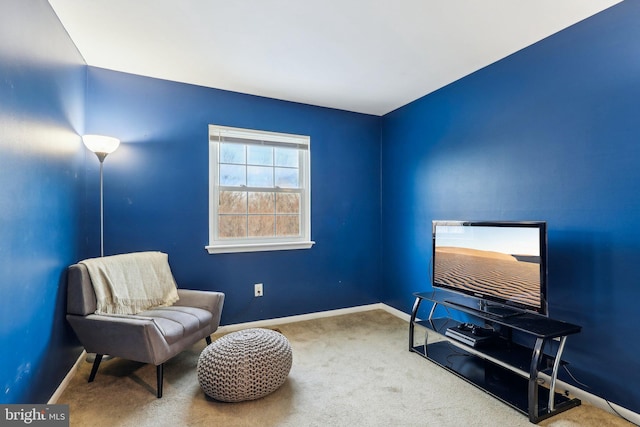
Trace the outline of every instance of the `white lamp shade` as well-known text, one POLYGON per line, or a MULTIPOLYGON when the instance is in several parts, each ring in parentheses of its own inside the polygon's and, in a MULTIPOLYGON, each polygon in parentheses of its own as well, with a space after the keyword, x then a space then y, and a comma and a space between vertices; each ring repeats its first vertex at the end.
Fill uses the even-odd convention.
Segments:
POLYGON ((119 139, 112 137, 100 135, 83 135, 82 139, 86 147, 91 151, 95 153, 100 153, 109 154, 115 151, 118 147, 120 143, 119 139))

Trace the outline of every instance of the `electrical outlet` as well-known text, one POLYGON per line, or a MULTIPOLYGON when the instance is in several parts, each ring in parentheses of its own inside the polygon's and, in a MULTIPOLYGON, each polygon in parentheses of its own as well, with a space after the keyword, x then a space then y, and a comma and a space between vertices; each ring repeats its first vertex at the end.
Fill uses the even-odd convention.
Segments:
POLYGON ((261 283, 256 283, 258 284, 254 284, 254 295, 255 297, 259 297, 263 296, 263 284, 261 283))

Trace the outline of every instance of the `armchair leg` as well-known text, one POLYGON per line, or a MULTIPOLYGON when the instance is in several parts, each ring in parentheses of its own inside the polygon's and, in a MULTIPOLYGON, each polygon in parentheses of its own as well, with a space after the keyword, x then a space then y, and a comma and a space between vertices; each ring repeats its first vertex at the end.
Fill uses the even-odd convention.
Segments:
POLYGON ((88 382, 92 382, 95 378, 97 371, 103 357, 103 355, 101 354, 96 354, 92 368, 89 378, 88 382))
POLYGON ((207 345, 209 345, 213 342, 212 341, 210 336, 209 336, 205 337, 205 338, 207 345))
POLYGON ((163 364, 159 364, 161 365, 157 365, 157 398, 161 398, 162 397, 163 389, 163 364))

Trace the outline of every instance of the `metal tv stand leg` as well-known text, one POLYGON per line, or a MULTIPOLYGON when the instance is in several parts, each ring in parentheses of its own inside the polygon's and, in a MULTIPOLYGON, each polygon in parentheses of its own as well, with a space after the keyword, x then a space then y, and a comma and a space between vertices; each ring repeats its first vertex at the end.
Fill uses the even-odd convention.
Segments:
POLYGON ((561 403, 557 408, 555 404, 555 390, 558 372, 561 364, 561 359, 564 349, 567 336, 561 336, 560 340, 554 361, 551 377, 547 410, 544 414, 539 414, 538 395, 539 386, 537 382, 539 370, 540 362, 543 355, 543 350, 546 340, 542 338, 537 338, 532 357, 530 372, 528 396, 529 414, 529 418, 531 422, 536 423, 557 413, 579 405, 579 401, 575 399, 561 403))
POLYGON ((533 351, 530 369, 528 392, 528 400, 529 418, 531 422, 537 423, 539 417, 538 398, 538 386, 537 382, 538 374, 538 369, 540 362, 545 341, 543 338, 537 338, 533 351))
POLYGON ((411 316, 409 324, 409 351, 412 352, 414 351, 414 335, 415 325, 414 325, 419 307, 422 301, 422 298, 417 297, 414 302, 413 308, 412 309, 411 316))
POLYGON ((561 358, 564 348, 567 336, 561 337, 559 346, 556 355, 554 362, 551 379, 550 388, 548 407, 550 412, 554 411, 555 407, 555 398, 554 400, 555 392, 555 388, 559 367, 561 362, 561 358))

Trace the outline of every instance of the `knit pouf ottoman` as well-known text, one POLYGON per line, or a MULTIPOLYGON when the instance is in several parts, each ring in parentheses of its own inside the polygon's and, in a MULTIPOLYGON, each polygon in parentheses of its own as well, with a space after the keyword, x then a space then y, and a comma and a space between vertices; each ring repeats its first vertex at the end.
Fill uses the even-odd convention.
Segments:
POLYGON ((197 365, 197 375, 199 383, 205 394, 217 400, 227 402, 237 402, 256 399, 266 396, 280 387, 286 380, 292 365, 292 351, 289 343, 285 336, 278 332, 272 330, 257 328, 252 328, 228 334, 218 339, 204 349, 199 357, 197 365))

